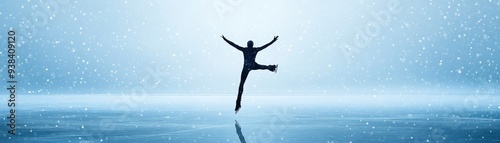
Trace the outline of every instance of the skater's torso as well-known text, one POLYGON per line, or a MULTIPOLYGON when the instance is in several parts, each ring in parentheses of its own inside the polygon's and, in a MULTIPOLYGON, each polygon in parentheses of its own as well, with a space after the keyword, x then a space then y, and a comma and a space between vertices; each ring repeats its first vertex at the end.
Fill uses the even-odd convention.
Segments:
POLYGON ((259 51, 255 48, 243 48, 242 50, 244 57, 244 65, 245 67, 254 66, 252 65, 256 64, 255 59, 258 52, 259 51))

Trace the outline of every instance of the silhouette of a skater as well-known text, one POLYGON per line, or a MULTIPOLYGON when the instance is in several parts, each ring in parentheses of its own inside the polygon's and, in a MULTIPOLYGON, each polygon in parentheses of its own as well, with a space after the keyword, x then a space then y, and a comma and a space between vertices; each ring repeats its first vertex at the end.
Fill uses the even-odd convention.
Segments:
POLYGON ((253 41, 249 40, 247 43, 247 47, 245 48, 238 45, 228 40, 222 35, 221 37, 229 44, 235 48, 243 52, 244 58, 244 64, 241 76, 239 87, 237 100, 236 101, 235 114, 238 112, 241 107, 241 99, 243 91, 244 84, 246 79, 248 75, 251 70, 262 70, 266 69, 275 73, 278 66, 279 65, 261 65, 255 62, 255 59, 258 52, 266 48, 275 42, 278 38, 278 36, 275 36, 273 40, 270 42, 266 44, 261 47, 253 47, 253 41))

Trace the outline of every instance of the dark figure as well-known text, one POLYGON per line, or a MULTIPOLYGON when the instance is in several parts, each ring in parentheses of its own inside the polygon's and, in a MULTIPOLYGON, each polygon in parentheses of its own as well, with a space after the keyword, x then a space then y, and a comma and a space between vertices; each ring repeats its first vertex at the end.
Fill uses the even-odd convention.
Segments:
POLYGON ((235 120, 235 124, 236 132, 237 133, 241 143, 246 143, 245 139, 241 131, 241 128, 238 122, 236 121, 238 120, 235 120))
POLYGON ((266 69, 275 73, 278 65, 261 65, 255 62, 255 59, 258 52, 266 48, 275 42, 278 38, 278 36, 275 36, 273 40, 267 44, 266 44, 261 47, 253 47, 253 41, 249 40, 247 43, 247 47, 245 48, 238 45, 228 40, 222 35, 221 37, 229 44, 239 50, 243 52, 244 56, 244 64, 241 76, 239 87, 237 100, 236 101, 235 114, 238 112, 241 107, 241 99, 243 91, 244 84, 246 79, 248 75, 251 70, 261 70, 266 69))

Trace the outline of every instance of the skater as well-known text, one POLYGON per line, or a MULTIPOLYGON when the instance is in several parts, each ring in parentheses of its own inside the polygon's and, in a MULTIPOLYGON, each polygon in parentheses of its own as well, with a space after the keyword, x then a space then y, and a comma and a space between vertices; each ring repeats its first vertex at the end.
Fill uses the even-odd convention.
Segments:
POLYGON ((266 48, 275 42, 278 38, 278 36, 275 36, 273 40, 270 42, 266 44, 261 47, 253 47, 253 41, 249 40, 247 43, 247 47, 245 48, 238 45, 228 40, 222 35, 221 37, 229 44, 235 48, 243 52, 244 58, 244 64, 241 76, 239 87, 237 100, 236 101, 235 114, 238 112, 241 107, 241 99, 243 91, 244 84, 246 79, 248 75, 251 70, 262 70, 266 69, 273 72, 276 72, 278 65, 261 65, 255 62, 255 59, 258 52, 266 48))

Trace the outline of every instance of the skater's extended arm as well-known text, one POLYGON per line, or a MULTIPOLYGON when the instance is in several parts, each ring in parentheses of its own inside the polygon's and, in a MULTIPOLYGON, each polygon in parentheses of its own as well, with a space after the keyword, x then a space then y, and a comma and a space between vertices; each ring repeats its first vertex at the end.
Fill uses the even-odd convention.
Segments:
POLYGON ((244 48, 236 44, 231 41, 230 41, 223 36, 225 35, 220 36, 229 44, 237 49, 241 51, 241 50, 244 48))
POLYGON ((264 49, 271 45, 272 44, 276 41, 277 41, 279 36, 275 36, 273 40, 270 42, 266 44, 259 48, 258 49, 259 51, 264 49))

